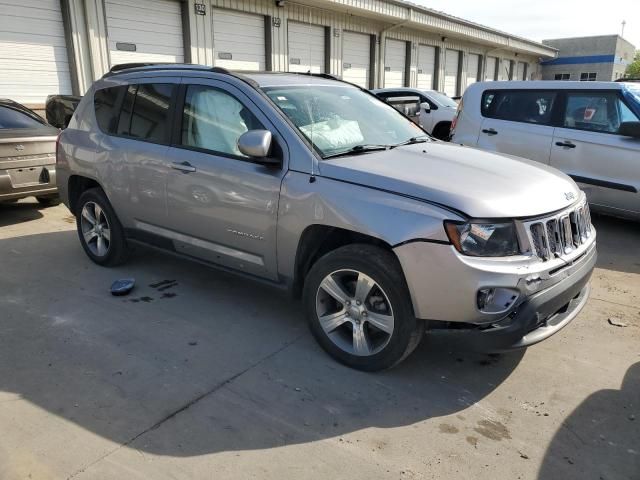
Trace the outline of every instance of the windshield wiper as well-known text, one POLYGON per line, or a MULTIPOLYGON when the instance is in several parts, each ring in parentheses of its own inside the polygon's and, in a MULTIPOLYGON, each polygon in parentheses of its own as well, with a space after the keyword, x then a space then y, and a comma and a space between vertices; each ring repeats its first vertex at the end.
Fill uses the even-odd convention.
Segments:
POLYGON ((387 145, 379 144, 381 145, 371 144, 364 145, 357 145, 345 151, 340 152, 332 154, 324 155, 323 159, 333 158, 341 156, 346 156, 369 152, 373 151, 377 151, 388 150, 395 147, 397 145, 387 145))
POLYGON ((404 142, 399 143, 392 146, 392 148, 395 148, 401 146, 415 144, 420 143, 424 143, 429 141, 429 137, 425 135, 424 135, 417 137, 413 137, 404 142))

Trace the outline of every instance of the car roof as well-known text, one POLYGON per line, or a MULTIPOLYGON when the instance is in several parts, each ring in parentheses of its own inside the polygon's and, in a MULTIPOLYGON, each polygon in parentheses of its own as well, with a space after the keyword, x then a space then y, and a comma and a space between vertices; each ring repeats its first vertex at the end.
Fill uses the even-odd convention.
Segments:
POLYGON ((204 76, 228 75, 246 81, 256 87, 266 87, 292 85, 334 85, 338 82, 347 85, 351 84, 329 74, 296 72, 284 73, 280 72, 230 71, 223 68, 194 64, 166 64, 144 63, 134 63, 130 64, 120 64, 115 66, 102 77, 105 78, 120 78, 124 80, 133 75, 138 78, 145 75, 154 76, 160 74, 184 75, 186 73, 191 75, 204 76))
POLYGON ((532 81, 495 81, 477 82, 468 87, 473 88, 489 89, 493 90, 498 89, 535 89, 558 90, 583 90, 606 89, 610 90, 615 89, 619 90, 624 88, 621 83, 611 82, 583 81, 536 80, 532 81))

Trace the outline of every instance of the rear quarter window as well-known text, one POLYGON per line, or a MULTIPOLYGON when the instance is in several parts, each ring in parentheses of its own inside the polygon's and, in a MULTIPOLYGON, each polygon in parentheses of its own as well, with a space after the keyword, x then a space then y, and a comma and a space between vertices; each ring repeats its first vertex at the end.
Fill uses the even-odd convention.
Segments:
POLYGON ((553 106, 557 97, 557 92, 540 90, 491 90, 484 92, 481 102, 481 112, 483 117, 526 123, 542 124, 547 125, 551 123, 553 106))

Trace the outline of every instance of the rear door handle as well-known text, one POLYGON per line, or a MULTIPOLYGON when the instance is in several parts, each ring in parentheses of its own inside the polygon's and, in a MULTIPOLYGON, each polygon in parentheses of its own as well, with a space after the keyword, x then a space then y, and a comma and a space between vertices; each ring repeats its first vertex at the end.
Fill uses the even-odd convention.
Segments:
POLYGON ((188 173, 195 172, 196 168, 186 161, 182 161, 184 162, 172 162, 171 167, 173 169, 180 171, 184 173, 188 173))
POLYGON ((495 130, 496 129, 491 128, 489 129, 483 129, 482 132, 489 135, 495 135, 499 133, 495 130))
POLYGON ((555 143, 557 146, 569 148, 575 148, 576 146, 576 145, 570 142, 566 141, 567 142, 557 142, 555 143))

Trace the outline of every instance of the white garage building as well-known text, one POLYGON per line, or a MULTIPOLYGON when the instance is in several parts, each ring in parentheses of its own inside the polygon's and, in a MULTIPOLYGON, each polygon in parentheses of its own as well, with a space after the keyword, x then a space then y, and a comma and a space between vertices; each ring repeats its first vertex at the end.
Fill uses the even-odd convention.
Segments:
POLYGON ((49 94, 83 94, 92 82, 116 64, 132 62, 191 62, 239 70, 256 71, 260 70, 328 73, 365 87, 413 86, 441 90, 452 96, 460 95, 469 84, 481 80, 528 79, 539 78, 539 61, 556 56, 553 48, 400 0, 151 0, 0 0, 0 97, 13 99, 39 109, 49 94))

